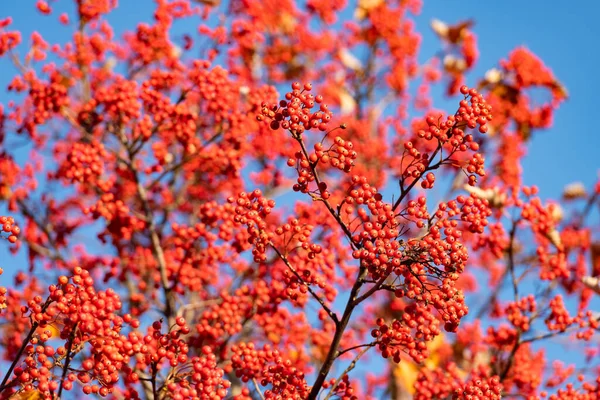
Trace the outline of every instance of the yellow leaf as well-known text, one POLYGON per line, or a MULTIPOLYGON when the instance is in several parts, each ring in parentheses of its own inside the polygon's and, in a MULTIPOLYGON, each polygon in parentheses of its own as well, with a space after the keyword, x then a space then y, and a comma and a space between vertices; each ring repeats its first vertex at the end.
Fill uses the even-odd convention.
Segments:
POLYGON ((16 393, 9 398, 12 400, 37 400, 42 398, 42 396, 40 392, 36 389, 31 389, 33 390, 25 391, 21 391, 16 393))
POLYGON ((444 335, 440 334, 427 344, 430 355, 421 366, 408 359, 403 359, 399 364, 395 364, 393 368, 393 374, 397 383, 398 382, 406 390, 412 394, 414 393, 414 384, 422 367, 432 370, 438 367, 441 360, 440 350, 444 345, 444 335))
POLYGON ((361 20, 368 16, 370 11, 376 8, 384 2, 384 0, 359 0, 355 11, 354 18, 358 20, 361 20))
POLYGON ((414 394, 414 383, 416 380, 419 372, 419 368, 413 363, 403 360, 400 363, 395 365, 393 372, 394 377, 397 383, 398 383, 406 390, 411 394, 414 394))
POLYGON ((49 331, 50 333, 49 338, 57 338, 60 336, 61 330, 60 326, 59 326, 58 322, 53 322, 44 327, 40 327, 36 330, 38 334, 42 334, 45 332, 49 331))

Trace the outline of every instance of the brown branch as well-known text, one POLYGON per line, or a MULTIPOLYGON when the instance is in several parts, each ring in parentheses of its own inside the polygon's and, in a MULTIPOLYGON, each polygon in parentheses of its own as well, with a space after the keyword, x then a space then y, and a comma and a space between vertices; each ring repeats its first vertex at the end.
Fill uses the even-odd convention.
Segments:
MULTIPOLYGON (((324 199, 320 199, 325 205, 329 212, 334 218, 340 226, 349 240, 352 247, 354 248, 355 244, 352 238, 353 237, 352 233, 346 225, 342 220, 339 214, 336 212, 328 201, 324 199)), ((320 178, 317 170, 314 164, 309 162, 310 167, 316 183, 319 188, 322 182, 320 178)), ((304 156, 306 160, 310 159, 308 152, 304 143, 301 137, 296 139, 300 145, 304 156)))
POLYGON ((288 259, 280 252, 274 244, 270 242, 270 245, 274 250, 278 256, 284 263, 287 267, 299 280, 307 289, 309 292, 319 303, 336 325, 337 326, 340 322, 338 317, 336 313, 329 308, 325 302, 317 293, 313 291, 312 287, 308 284, 307 284, 296 270, 290 263, 288 259))
POLYGON ((331 388, 324 400, 328 400, 334 393, 337 388, 345 375, 347 375, 350 371, 354 369, 358 360, 373 346, 370 346, 366 347, 360 352, 358 354, 353 360, 350 364, 337 379, 331 388))
MULTIPOLYGON (((29 332, 18 351, 14 359, 0 384, 0 392, 1 392, 8 387, 7 382, 12 374, 13 371, 20 359, 25 349, 39 326, 39 322, 35 321, 37 322, 33 322, 29 332)), ((48 298, 42 307, 42 314, 52 302, 50 298, 48 298)))
POLYGON ((69 365, 72 359, 73 354, 72 352, 72 348, 78 326, 78 322, 76 322, 72 330, 67 347, 66 351, 67 351, 65 362, 63 368, 60 384, 56 398, 60 400, 64 386, 64 382, 68 372, 69 365))
POLYGON ((331 368, 338 354, 337 350, 355 307, 354 304, 359 291, 362 285, 362 281, 366 276, 369 271, 365 268, 361 267, 357 278, 352 288, 341 319, 339 324, 336 327, 335 333, 326 358, 320 369, 307 400, 316 400, 331 368))

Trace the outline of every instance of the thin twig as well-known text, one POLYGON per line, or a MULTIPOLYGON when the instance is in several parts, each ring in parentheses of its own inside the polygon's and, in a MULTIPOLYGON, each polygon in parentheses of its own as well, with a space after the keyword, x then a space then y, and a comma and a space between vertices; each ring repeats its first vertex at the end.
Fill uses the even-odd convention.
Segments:
POLYGON ((261 399, 261 400, 265 400, 265 398, 259 387, 258 382, 253 377, 252 381, 254 386, 256 390, 256 391, 261 399))
POLYGON ((296 270, 290 263, 288 259, 283 255, 273 243, 269 243, 279 257, 284 263, 287 267, 300 281, 307 289, 312 296, 316 299, 329 316, 334 322, 337 326, 340 322, 338 317, 336 313, 330 309, 322 298, 313 290, 311 286, 307 284, 296 270))
POLYGON ((57 395, 57 399, 60 399, 61 397, 64 386, 64 382, 68 372, 69 365, 72 359, 73 354, 72 353, 72 348, 78 326, 78 322, 77 321, 72 329, 66 351, 67 351, 65 362, 63 368, 60 384, 57 395))
POLYGON ((324 400, 328 400, 334 393, 337 388, 345 375, 347 375, 350 371, 354 369, 358 360, 373 346, 370 346, 365 348, 360 352, 358 354, 353 360, 350 364, 337 379, 331 388, 324 400))
MULTIPOLYGON (((37 322, 33 322, 30 330, 27 336, 23 342, 12 362, 1 383, 0 384, 0 394, 7 386, 6 384, 12 374, 13 371, 20 359, 25 349, 28 345, 35 332, 39 326, 39 322, 35 321, 37 322)), ((50 298, 48 298, 42 307, 42 313, 44 313, 47 308, 52 302, 50 298)))

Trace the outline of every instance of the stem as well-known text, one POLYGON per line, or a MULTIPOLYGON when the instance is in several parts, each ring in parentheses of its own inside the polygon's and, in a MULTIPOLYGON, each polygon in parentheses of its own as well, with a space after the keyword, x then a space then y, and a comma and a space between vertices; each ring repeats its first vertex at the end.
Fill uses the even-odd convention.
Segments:
MULTIPOLYGON (((34 322, 26 338, 22 344, 15 358, 11 364, 0 385, 0 392, 7 388, 7 382, 12 374, 13 371, 20 359, 24 351, 31 339, 39 325, 39 322, 34 322)), ((51 302, 48 298, 42 308, 42 314, 47 308, 51 302)))
POLYGON ((346 375, 352 370, 355 368, 356 364, 361 357, 373 346, 369 344, 369 346, 365 348, 360 352, 358 354, 349 365, 337 379, 335 382, 327 395, 324 400, 328 400, 332 395, 334 395, 335 390, 339 385, 345 375, 346 375))
POLYGON ((70 363, 72 359, 72 348, 78 325, 78 321, 73 328, 71 333, 69 342, 67 344, 67 353, 65 361, 63 368, 60 384, 57 395, 57 399, 60 399, 62 394, 65 379, 68 372, 68 368, 70 363))
POLYGON ((253 378, 252 381, 256 391, 261 399, 261 400, 265 400, 265 398, 261 391, 259 386, 256 380, 256 379, 253 378))
MULTIPOLYGON (((341 219, 339 215, 333 208, 327 200, 323 200, 323 202, 330 213, 335 219, 338 223, 350 241, 351 244, 354 248, 354 244, 352 238, 352 233, 346 225, 341 219)), ((321 180, 317 171, 315 167, 316 166, 309 162, 312 174, 315 178, 315 181, 318 187, 321 185, 321 180)), ((309 154, 301 138, 297 139, 301 147, 304 157, 308 160, 310 159, 309 154)))
POLYGON ((332 366, 334 361, 338 355, 338 351, 337 350, 355 307, 355 301, 362 284, 362 282, 369 271, 365 268, 360 268, 358 276, 353 286, 342 317, 339 324, 336 327, 335 333, 327 355, 325 360, 319 371, 318 375, 308 396, 307 400, 316 400, 323 385, 332 366))
POLYGON ((156 377, 157 373, 157 368, 155 363, 153 363, 152 366, 152 374, 151 381, 152 387, 153 399, 157 399, 156 377))
POLYGON ((339 319, 336 313, 331 310, 327 305, 323 299, 316 293, 313 290, 302 278, 300 275, 290 263, 288 259, 271 243, 270 244, 275 251, 279 257, 285 264, 288 268, 305 286, 309 292, 319 303, 336 325, 336 327, 339 323, 339 319))

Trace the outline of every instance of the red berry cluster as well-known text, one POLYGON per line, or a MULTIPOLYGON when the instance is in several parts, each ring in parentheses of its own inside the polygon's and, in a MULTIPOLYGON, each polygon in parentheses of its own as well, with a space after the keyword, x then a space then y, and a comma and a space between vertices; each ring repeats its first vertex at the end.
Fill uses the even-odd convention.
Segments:
POLYGON ((192 384, 188 384, 186 380, 181 380, 177 383, 173 382, 169 383, 166 387, 172 395, 174 400, 181 400, 193 398, 197 398, 201 400, 218 400, 226 398, 227 394, 227 390, 232 384, 223 378, 224 374, 224 370, 218 367, 218 361, 211 347, 204 345, 201 349, 201 356, 192 357, 191 362, 193 372, 190 378, 192 384))
MULTIPOLYGON (((296 168, 298 176, 297 183, 293 185, 294 192, 309 193, 309 184, 315 181, 315 177, 309 159, 308 161, 301 150, 294 153, 294 158, 289 158, 287 162, 288 166, 296 168)), ((323 199, 328 199, 330 195, 327 189, 327 183, 321 182, 318 188, 323 199)))
POLYGON ((183 103, 173 104, 167 96, 151 88, 151 81, 144 82, 141 88, 141 93, 140 97, 144 103, 145 110, 152 115, 155 121, 159 124, 161 133, 166 131, 189 150, 192 145, 197 146, 199 145, 197 134, 199 118, 196 112, 192 110, 189 106, 183 103))
POLYGON ((489 377, 483 376, 482 377, 474 376, 460 388, 455 390, 453 394, 453 400, 500 400, 502 396, 503 387, 498 376, 489 377))
POLYGON ((194 341, 200 344, 215 347, 220 345, 225 342, 228 338, 242 331, 244 320, 251 315, 251 301, 246 290, 242 288, 236 291, 233 295, 226 293, 221 293, 218 300, 213 304, 208 305, 201 314, 195 326, 197 332, 194 341))
MULTIPOLYGON (((403 177, 411 177, 416 179, 422 176, 422 175, 426 170, 429 164, 430 159, 430 155, 427 151, 422 152, 418 150, 413 141, 406 141, 403 143, 404 151, 412 158, 409 164, 403 167, 402 172, 403 177)), ((428 134, 423 130, 419 130, 418 134, 419 138, 424 138, 430 141, 433 137, 428 134)), ((430 182, 421 185, 425 188, 429 188, 430 183, 432 185, 434 180, 432 181, 430 177, 426 182, 430 182)))
MULTIPOLYGON (((570 275, 567 259, 564 247, 560 239, 560 235, 556 227, 560 217, 560 211, 555 204, 544 205, 539 197, 530 197, 527 202, 520 199, 516 200, 516 206, 521 208, 521 215, 522 219, 528 222, 538 244, 537 250, 537 254, 540 265, 540 278, 543 280, 552 280, 558 278, 568 279, 570 275)), ((523 193, 528 197, 533 195, 537 192, 537 188, 523 188, 523 193)))
POLYGON ((104 163, 108 154, 102 143, 93 142, 91 143, 75 142, 65 160, 58 171, 58 175, 65 178, 71 182, 87 183, 94 184, 101 177, 104 172, 104 163))
POLYGON ((360 260, 362 266, 366 268, 374 279, 379 279, 382 275, 394 270, 401 274, 404 270, 402 265, 405 258, 402 249, 402 243, 397 240, 399 235, 398 222, 392 205, 376 199, 380 199, 381 195, 376 193, 376 189, 371 187, 367 184, 363 184, 361 190, 351 189, 350 196, 346 198, 346 203, 357 203, 365 201, 369 212, 363 207, 357 209, 360 226, 360 233, 353 235, 352 240, 359 248, 352 253, 354 259, 360 260))
MULTIPOLYGON (((61 385, 64 390, 71 390, 74 382, 78 381, 83 384, 83 393, 88 394, 94 393, 105 397, 113 391, 113 387, 119 379, 119 373, 129 358, 123 354, 124 337, 119 334, 126 322, 135 327, 137 322, 123 318, 115 314, 122 306, 119 296, 111 289, 101 292, 96 292, 93 286, 94 282, 87 270, 76 267, 71 278, 64 276, 59 277, 58 284, 49 286, 50 296, 45 302, 39 295, 30 300, 27 307, 22 307, 22 313, 28 313, 32 322, 38 324, 41 331, 34 335, 25 349, 26 356, 22 365, 15 369, 15 374, 24 392, 36 388, 43 397, 51 396, 61 385), (82 362, 78 373, 72 372, 66 375, 66 379, 54 376, 52 371, 55 366, 71 361, 71 357, 77 352, 81 352, 87 343, 91 344, 91 356, 82 362), (50 340, 53 336, 49 329, 50 325, 58 327, 60 339, 68 341, 64 346, 52 347, 50 340), (90 383, 96 379, 98 384, 90 383)), ((74 371, 79 370, 72 364, 74 371)))
POLYGON ((94 98, 97 104, 103 107, 106 114, 126 124, 130 121, 135 121, 141 117, 141 102, 138 100, 139 92, 138 84, 134 81, 126 80, 122 78, 117 78, 113 84, 109 86, 103 86, 96 90, 94 98))
POLYGON ((483 95, 473 88, 462 86, 460 89, 461 94, 465 95, 465 99, 460 102, 460 107, 455 118, 457 123, 465 123, 471 130, 479 126, 480 133, 486 133, 488 129, 486 123, 492 120, 491 109, 492 108, 486 101, 483 95))
POLYGON ((320 95, 315 96, 309 93, 312 89, 312 84, 306 83, 302 86, 299 82, 292 83, 292 91, 285 94, 285 100, 281 100, 278 104, 269 104, 263 103, 261 113, 256 117, 260 121, 264 119, 270 122, 270 127, 275 130, 281 128, 288 130, 298 139, 303 132, 313 129, 317 129, 321 131, 326 131, 328 123, 332 117, 332 112, 328 109, 327 105, 322 103, 323 99, 320 95), (318 111, 312 111, 316 104, 320 104, 318 111))
POLYGON ((557 296, 550 300, 549 306, 550 310, 550 314, 545 320, 546 325, 550 330, 557 331, 564 331, 577 321, 575 318, 571 317, 569 312, 566 308, 561 295, 557 295, 557 296))
POLYGON ((175 319, 175 326, 169 328, 168 332, 162 334, 162 321, 154 321, 147 335, 143 337, 143 343, 138 356, 138 362, 145 366, 153 365, 158 366, 162 362, 166 362, 173 368, 188 361, 188 345, 180 336, 189 334, 190 330, 182 316, 175 319))
POLYGON ((529 331, 530 327, 531 317, 525 314, 534 314, 537 310, 535 296, 530 295, 522 298, 516 302, 510 302, 507 306, 505 311, 507 318, 512 325, 521 332, 529 331))
POLYGON ((18 45, 21 41, 21 35, 19 31, 4 31, 4 28, 12 23, 12 19, 10 16, 0 20, 0 57, 10 51, 18 45))
POLYGON ((264 397, 268 400, 286 399, 293 400, 302 400, 306 399, 310 391, 310 389, 305 380, 304 374, 301 370, 297 369, 292 361, 283 359, 278 350, 273 349, 267 344, 260 350, 255 349, 254 343, 241 343, 231 347, 232 354, 229 369, 235 371, 235 375, 240 378, 243 382, 247 382, 252 379, 256 379, 263 387, 270 386, 270 389, 264 391, 264 397))
MULTIPOLYGON (((360 398, 355 394, 356 392, 349 379, 349 375, 345 374, 339 382, 335 388, 334 392, 338 399, 343 400, 357 400, 360 398)), ((336 379, 332 378, 329 382, 325 381, 323 385, 323 389, 327 389, 331 387, 336 383, 336 379)))
POLYGON ((63 83, 64 77, 58 73, 52 73, 49 84, 35 79, 31 84, 29 94, 35 107, 33 113, 34 123, 38 125, 42 124, 52 117, 52 114, 60 112, 61 108, 69 105, 69 100, 67 86, 63 83))
POLYGON ((15 223, 14 218, 9 216, 0 216, 0 223, 2 235, 1 237, 7 239, 11 243, 16 243, 19 235, 21 231, 19 227, 15 223))
POLYGON ((462 386, 462 380, 461 378, 462 372, 455 363, 450 363, 443 368, 439 368, 432 370, 428 368, 422 368, 414 384, 415 393, 414 400, 425 400, 446 399, 453 395, 455 390, 459 390, 462 386))
POLYGON ((299 246, 308 252, 308 258, 313 259, 317 254, 321 253, 322 249, 320 245, 310 243, 309 239, 315 226, 308 224, 301 225, 298 219, 290 217, 287 223, 275 229, 275 233, 280 236, 282 236, 282 240, 287 244, 293 243, 295 248, 299 246))
POLYGON ((432 341, 435 337, 441 333, 439 329, 439 322, 435 315, 430 312, 428 307, 423 306, 419 304, 412 304, 404 308, 401 320, 395 320, 389 324, 382 318, 378 318, 376 322, 378 328, 372 330, 370 335, 377 340, 377 347, 381 352, 383 358, 392 358, 395 363, 400 363, 402 353, 405 353, 418 363, 422 362, 430 355, 426 344, 432 341))
MULTIPOLYGON (((146 222, 142 219, 138 218, 132 214, 130 210, 122 200, 115 199, 114 193, 106 193, 101 195, 96 204, 83 210, 85 214, 91 214, 94 219, 98 219, 102 216, 108 222, 105 230, 117 240, 129 240, 134 232, 142 230, 146 227, 146 222)), ((99 237, 103 239, 105 235, 103 232, 99 237)))
POLYGON ((352 213, 352 204, 359 205, 368 204, 382 200, 382 195, 377 192, 377 188, 369 184, 366 176, 353 175, 350 182, 351 185, 348 189, 348 193, 344 200, 345 204, 350 205, 345 210, 347 214, 352 213))
POLYGON ((329 149, 325 149, 323 143, 319 142, 314 145, 315 152, 308 159, 313 163, 319 161, 323 163, 329 163, 332 167, 348 173, 353 166, 358 154, 353 150, 354 146, 352 142, 341 138, 340 136, 335 136, 334 143, 329 149))
POLYGON ((511 348, 518 339, 518 334, 517 330, 512 327, 508 325, 502 325, 498 327, 488 327, 486 339, 486 343, 493 345, 499 348, 511 348))
POLYGON ((235 214, 234 221, 235 223, 247 226, 247 232, 249 235, 248 242, 254 245, 252 252, 255 262, 264 262, 266 259, 266 250, 271 238, 271 234, 266 232, 267 224, 265 220, 272 210, 275 205, 275 201, 266 199, 258 188, 257 189, 250 193, 240 192, 237 197, 228 197, 228 203, 235 205, 235 214))
POLYGON ((485 228, 488 224, 488 217, 492 215, 492 211, 489 205, 489 201, 485 199, 481 199, 472 194, 470 197, 458 196, 456 202, 463 205, 460 209, 461 216, 461 220, 466 223, 469 231, 475 233, 483 233, 485 228))
POLYGON ((462 377, 465 373, 460 370, 456 364, 450 362, 445 368, 432 371, 426 368, 422 369, 415 383, 415 400, 431 400, 451 397, 454 400, 500 400, 503 389, 503 386, 498 376, 491 376, 483 371, 483 368, 478 368, 472 372, 468 380, 464 383, 462 377))

